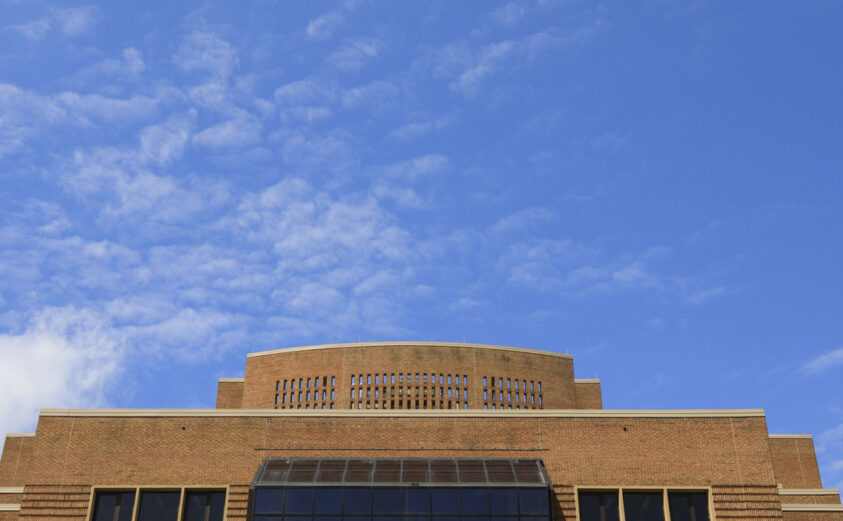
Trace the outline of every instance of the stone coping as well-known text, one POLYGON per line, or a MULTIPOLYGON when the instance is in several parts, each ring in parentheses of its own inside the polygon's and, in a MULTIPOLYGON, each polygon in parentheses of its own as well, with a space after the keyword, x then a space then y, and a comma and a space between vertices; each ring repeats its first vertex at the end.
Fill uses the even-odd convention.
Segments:
POLYGON ((843 512, 843 504, 781 504, 782 512, 843 512))
POLYGON ((394 342, 369 342, 319 345, 285 348, 251 353, 247 354, 247 358, 251 358, 270 355, 290 353, 313 350, 392 346, 397 347, 457 347, 479 349, 486 349, 519 352, 529 354, 549 356, 572 359, 572 355, 539 350, 516 347, 465 343, 437 342, 396 341, 394 342))
POLYGON ((804 495, 839 495, 839 489, 785 489, 781 488, 783 489, 779 489, 779 495, 795 495, 799 496, 804 495))
POLYGON ((768 438, 779 439, 791 438, 802 439, 812 438, 812 435, 808 434, 768 434, 768 438))
POLYGON ((412 410, 389 409, 385 410, 321 409, 282 410, 270 409, 42 409, 39 416, 88 417, 400 417, 417 418, 421 417, 490 418, 510 417, 543 418, 641 418, 765 417, 764 409, 716 410, 628 410, 582 409, 503 410, 468 409, 454 410, 438 410, 434 409, 412 410))

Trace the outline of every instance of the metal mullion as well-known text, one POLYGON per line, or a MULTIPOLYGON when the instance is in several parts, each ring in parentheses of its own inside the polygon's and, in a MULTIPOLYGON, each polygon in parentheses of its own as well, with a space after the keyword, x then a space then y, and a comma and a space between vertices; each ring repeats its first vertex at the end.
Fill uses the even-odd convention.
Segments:
POLYGON ((138 514, 139 510, 140 500, 140 487, 135 487, 135 501, 133 507, 132 521, 137 521, 138 514))
POLYGON ((174 521, 181 521, 183 514, 182 509, 183 511, 184 505, 185 493, 185 489, 183 486, 180 490, 180 492, 179 505, 177 511, 177 519, 174 521))
POLYGON ((664 521, 671 521, 669 506, 668 493, 666 488, 662 489, 663 501, 664 521))
POLYGON ((619 499, 619 521, 626 521, 625 514, 624 500, 623 493, 623 489, 619 487, 618 491, 619 499))

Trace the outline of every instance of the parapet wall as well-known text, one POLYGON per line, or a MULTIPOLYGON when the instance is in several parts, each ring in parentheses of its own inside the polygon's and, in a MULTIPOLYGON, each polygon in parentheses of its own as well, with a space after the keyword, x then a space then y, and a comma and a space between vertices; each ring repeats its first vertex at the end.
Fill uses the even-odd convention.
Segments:
MULTIPOLYGON (((248 355, 241 407, 251 409, 270 408, 289 409, 491 409, 499 410, 577 409, 578 405, 573 375, 573 361, 569 355, 515 348, 466 344, 422 343, 376 343, 318 346, 257 353, 248 355)), ((586 401, 591 407, 598 403, 593 394, 599 392, 599 386, 590 390, 586 401)))

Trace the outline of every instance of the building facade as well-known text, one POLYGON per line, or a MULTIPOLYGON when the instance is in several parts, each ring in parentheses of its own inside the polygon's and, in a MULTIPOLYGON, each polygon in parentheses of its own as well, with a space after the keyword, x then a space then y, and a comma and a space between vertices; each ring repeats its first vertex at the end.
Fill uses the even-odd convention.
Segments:
POLYGON ((445 343, 373 343, 315 346, 248 354, 244 378, 219 379, 216 410, 41 410, 35 434, 8 434, 0 461, 0 521, 47 519, 129 521, 165 520, 238 521, 687 521, 733 520, 843 521, 843 509, 837 489, 823 489, 811 436, 768 433, 763 410, 603 410, 599 380, 574 378, 573 357, 549 352, 497 346, 445 343))

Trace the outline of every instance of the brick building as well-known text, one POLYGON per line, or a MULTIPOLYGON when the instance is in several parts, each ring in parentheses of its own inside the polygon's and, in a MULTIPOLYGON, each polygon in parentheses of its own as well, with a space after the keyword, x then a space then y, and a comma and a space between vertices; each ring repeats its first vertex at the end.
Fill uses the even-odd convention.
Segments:
POLYGON ((216 410, 41 410, 35 434, 8 434, 0 461, 0 521, 44 519, 130 521, 162 520, 349 521, 574 521, 702 521, 719 520, 843 521, 843 510, 837 489, 823 489, 810 435, 768 434, 763 410, 603 410, 599 380, 575 378, 571 356, 527 349, 452 343, 378 343, 314 346, 248 354, 244 377, 219 380, 216 410))

